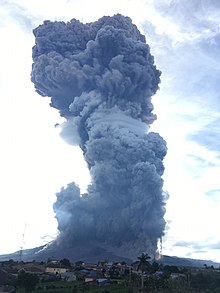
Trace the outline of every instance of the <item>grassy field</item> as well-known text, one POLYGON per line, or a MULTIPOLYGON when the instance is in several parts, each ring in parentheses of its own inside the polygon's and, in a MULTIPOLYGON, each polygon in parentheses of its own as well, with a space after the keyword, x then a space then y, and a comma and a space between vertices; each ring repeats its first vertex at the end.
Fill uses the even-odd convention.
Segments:
POLYGON ((121 293, 126 293, 128 292, 128 288, 126 288, 125 283, 117 284, 108 284, 101 286, 96 286, 83 284, 82 282, 65 282, 62 281, 58 282, 50 282, 40 283, 36 286, 36 290, 32 292, 44 293, 42 292, 55 293, 81 293, 81 292, 85 293, 89 292, 90 293, 100 293, 104 292, 121 293))

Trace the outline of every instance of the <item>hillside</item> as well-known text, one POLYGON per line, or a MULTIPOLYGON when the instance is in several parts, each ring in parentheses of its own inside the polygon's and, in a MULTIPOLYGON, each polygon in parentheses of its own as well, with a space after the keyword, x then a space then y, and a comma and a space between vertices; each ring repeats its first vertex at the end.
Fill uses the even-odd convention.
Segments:
MULTIPOLYGON (((45 245, 31 249, 27 249, 22 251, 22 257, 20 257, 20 252, 18 251, 8 254, 0 255, 0 261, 5 261, 11 259, 18 261, 21 259, 24 261, 30 261, 34 260, 39 261, 45 261, 49 258, 55 259, 68 258, 73 262, 77 261, 82 260, 86 262, 96 262, 107 259, 110 261, 121 261, 132 262, 133 260, 118 256, 106 251, 102 248, 95 246, 85 247, 79 246, 81 247, 69 248, 61 251, 55 250, 49 246, 45 245)), ((220 267, 220 263, 209 260, 202 260, 198 259, 184 258, 173 256, 169 256, 163 255, 158 261, 158 262, 166 265, 170 265, 192 267, 203 267, 205 263, 208 266, 220 267)))

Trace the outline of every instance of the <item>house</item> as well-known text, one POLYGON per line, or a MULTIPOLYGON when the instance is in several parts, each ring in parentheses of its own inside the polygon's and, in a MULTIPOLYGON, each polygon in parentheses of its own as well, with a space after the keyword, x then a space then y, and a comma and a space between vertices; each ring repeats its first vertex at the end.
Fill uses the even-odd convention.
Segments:
POLYGON ((0 293, 15 293, 16 291, 15 287, 7 285, 3 286, 0 285, 0 293))
POLYGON ((121 263, 119 262, 115 264, 117 269, 118 270, 120 275, 124 275, 126 271, 129 271, 129 268, 126 263, 121 263))
POLYGON ((108 279, 104 278, 96 278, 98 279, 90 277, 86 277, 85 279, 85 283, 92 285, 98 286, 96 285, 102 286, 107 284, 108 283, 108 279))
POLYGON ((85 263, 84 266, 85 269, 90 270, 97 270, 97 264, 91 263, 85 263))
POLYGON ((181 273, 171 273, 170 277, 173 279, 180 278, 186 278, 186 275, 181 273))
POLYGON ((22 271, 27 272, 25 273, 30 273, 38 275, 45 273, 45 264, 34 262, 29 262, 23 263, 25 262, 21 262, 19 263, 18 263, 13 266, 14 272, 14 274, 16 274, 22 271))
POLYGON ((84 281, 86 282, 84 283, 94 283, 96 280, 93 278, 86 277, 84 281))
POLYGON ((40 281, 57 281, 55 280, 59 279, 59 275, 57 274, 50 273, 46 273, 39 276, 40 281))
POLYGON ((96 279, 98 278, 98 275, 96 271, 90 271, 86 276, 87 278, 91 278, 96 279))
POLYGON ((64 280, 68 282, 71 282, 76 281, 77 278, 75 274, 73 273, 75 272, 65 272, 60 274, 62 280, 64 280))
POLYGON ((75 262, 75 263, 74 267, 78 269, 80 269, 84 268, 85 264, 85 262, 83 261, 79 261, 75 262))
POLYGON ((155 276, 160 277, 164 275, 164 272, 162 271, 156 271, 154 274, 155 276))
POLYGON ((84 279, 85 283, 90 283, 88 284, 95 283, 96 283, 97 275, 98 274, 94 271, 88 271, 88 273, 86 274, 84 279))
POLYGON ((62 267, 46 267, 46 273, 61 274, 69 271, 69 269, 62 267))
POLYGON ((90 272, 90 270, 86 269, 81 269, 79 272, 83 274, 86 274, 90 272))
POLYGON ((96 280, 98 281, 97 282, 99 286, 102 286, 107 284, 108 283, 108 279, 104 278, 100 278, 96 280))
POLYGON ((18 270, 18 273, 22 272, 22 271, 26 273, 31 273, 37 275, 41 275, 45 273, 45 268, 44 268, 37 266, 26 266, 22 267, 22 268, 18 270))
POLYGON ((108 263, 107 261, 99 261, 98 263, 98 267, 105 268, 106 270, 108 263))
POLYGON ((61 274, 69 271, 70 269, 70 268, 63 265, 59 262, 58 262, 52 261, 54 262, 50 262, 46 267, 46 268, 45 272, 48 273, 57 274, 61 274))

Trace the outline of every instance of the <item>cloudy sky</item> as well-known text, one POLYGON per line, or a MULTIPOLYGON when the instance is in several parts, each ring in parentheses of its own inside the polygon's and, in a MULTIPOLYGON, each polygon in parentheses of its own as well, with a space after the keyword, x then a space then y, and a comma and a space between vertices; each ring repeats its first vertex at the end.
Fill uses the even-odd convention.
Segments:
POLYGON ((19 250, 21 246, 28 248, 46 243, 55 237, 57 224, 53 212, 52 206, 55 200, 55 194, 64 185, 74 180, 85 190, 89 177, 83 158, 79 150, 64 143, 54 125, 62 121, 57 112, 48 106, 49 98, 43 98, 36 94, 30 79, 31 63, 31 51, 35 41, 31 30, 47 19, 67 21, 74 18, 84 22, 94 21, 103 16, 119 13, 130 17, 146 37, 157 66, 162 72, 160 91, 152 98, 158 118, 151 129, 160 133, 168 143, 168 154, 165 161, 164 188, 169 194, 166 217, 167 224, 166 233, 163 240, 163 250, 164 254, 220 261, 220 238, 218 228, 220 220, 220 158, 219 154, 220 140, 219 128, 220 124, 220 79, 220 27, 219 23, 220 11, 220 2, 216 0, 196 0, 192 1, 180 0, 114 0, 108 1, 92 0, 0 0, 0 121, 1 133, 0 172, 1 176, 0 185, 1 190, 0 203, 0 229, 1 235, 0 250, 1 254, 19 250))

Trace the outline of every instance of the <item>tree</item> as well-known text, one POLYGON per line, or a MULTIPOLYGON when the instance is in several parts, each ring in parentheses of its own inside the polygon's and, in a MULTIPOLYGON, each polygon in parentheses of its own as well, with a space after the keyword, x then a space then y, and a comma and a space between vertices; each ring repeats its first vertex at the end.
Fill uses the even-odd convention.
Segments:
POLYGON ((143 293, 144 283, 144 272, 148 271, 149 273, 150 265, 149 261, 150 257, 147 253, 142 253, 141 255, 137 257, 138 261, 138 265, 137 270, 141 270, 141 288, 143 293))
POLYGON ((114 263, 110 268, 109 270, 110 278, 115 278, 119 277, 119 272, 117 267, 114 263))
POLYGON ((26 289, 25 290, 25 292, 30 292, 34 290, 36 285, 39 281, 39 280, 38 276, 30 273, 25 273, 23 270, 18 276, 18 278, 17 283, 18 287, 26 289))
POLYGON ((148 261, 150 258, 150 256, 146 253, 142 253, 141 255, 137 257, 138 261, 138 266, 137 268, 139 271, 140 269, 142 273, 148 271, 149 271, 150 267, 150 262, 148 261))
POLYGON ((172 293, 173 292, 182 292, 183 289, 185 293, 185 289, 186 291, 188 286, 187 282, 187 278, 182 276, 172 279, 171 277, 168 281, 168 286, 172 293))
POLYGON ((157 262, 153 262, 151 265, 150 269, 150 273, 153 274, 159 270, 159 264, 157 262))
POLYGON ((60 264, 68 268, 71 268, 71 264, 69 259, 65 258, 64 258, 60 260, 60 264))

